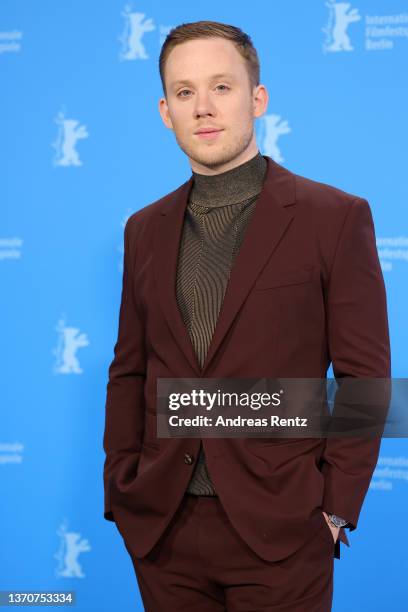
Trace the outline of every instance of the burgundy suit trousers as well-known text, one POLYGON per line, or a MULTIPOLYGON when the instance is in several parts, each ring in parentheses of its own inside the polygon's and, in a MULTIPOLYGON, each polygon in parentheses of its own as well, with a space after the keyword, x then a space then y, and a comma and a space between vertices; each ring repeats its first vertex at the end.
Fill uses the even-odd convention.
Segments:
POLYGON ((161 537, 148 555, 142 558, 131 556, 145 611, 150 612, 309 612, 330 612, 332 606, 333 584, 334 543, 332 533, 322 516, 322 529, 291 555, 277 562, 269 562, 258 557, 241 538, 230 522, 218 497, 193 496, 186 493, 181 503, 161 537))

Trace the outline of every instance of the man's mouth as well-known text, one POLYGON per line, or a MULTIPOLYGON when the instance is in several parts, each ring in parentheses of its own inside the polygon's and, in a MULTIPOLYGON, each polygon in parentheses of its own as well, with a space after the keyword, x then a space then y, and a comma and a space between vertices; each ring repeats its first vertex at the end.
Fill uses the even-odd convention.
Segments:
POLYGON ((208 140, 212 140, 217 138, 219 134, 223 131, 222 129, 216 130, 213 129, 208 131, 197 132, 195 135, 201 139, 208 140))

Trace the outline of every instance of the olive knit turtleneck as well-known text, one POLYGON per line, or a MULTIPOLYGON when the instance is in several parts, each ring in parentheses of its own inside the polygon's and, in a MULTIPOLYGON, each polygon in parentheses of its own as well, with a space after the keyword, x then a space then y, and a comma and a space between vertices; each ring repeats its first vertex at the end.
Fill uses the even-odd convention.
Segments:
MULTIPOLYGON (((262 187, 267 165, 266 159, 258 152, 253 158, 227 171, 214 175, 205 175, 193 172, 193 184, 186 209, 178 258, 176 290, 177 302, 192 343, 199 366, 203 367, 227 286, 233 262, 239 249, 262 187)), ((198 459, 187 489, 188 493, 198 495, 217 495, 214 484, 208 472, 203 447, 201 443, 198 459)))
POLYGON ((209 207, 216 207, 239 203, 244 201, 257 194, 261 191, 267 164, 266 160, 259 151, 256 155, 249 160, 227 171, 214 175, 206 175, 192 172, 193 180, 193 186, 190 195, 190 200, 197 204, 209 207))

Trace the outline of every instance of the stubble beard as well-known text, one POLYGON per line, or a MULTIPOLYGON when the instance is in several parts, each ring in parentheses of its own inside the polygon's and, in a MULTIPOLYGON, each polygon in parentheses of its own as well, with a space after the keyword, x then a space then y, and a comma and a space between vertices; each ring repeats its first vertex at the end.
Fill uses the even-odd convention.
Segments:
POLYGON ((175 135, 177 143, 186 155, 198 164, 205 166, 211 169, 216 169, 236 159, 240 154, 246 150, 252 140, 253 132, 253 125, 251 130, 250 128, 244 134, 240 134, 239 138, 233 142, 223 146, 216 142, 214 146, 206 146, 206 143, 198 143, 195 147, 183 142, 175 135))

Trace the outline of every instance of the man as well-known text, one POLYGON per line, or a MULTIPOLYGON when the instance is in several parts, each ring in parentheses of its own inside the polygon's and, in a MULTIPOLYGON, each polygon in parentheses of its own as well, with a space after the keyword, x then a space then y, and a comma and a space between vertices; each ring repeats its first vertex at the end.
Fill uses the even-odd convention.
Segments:
POLYGON ((160 67, 164 96, 158 104, 161 117, 190 161, 193 176, 178 189, 130 216, 125 228, 124 270, 118 337, 109 371, 104 442, 105 518, 116 522, 134 566, 145 608, 148 612, 194 610, 325 612, 331 609, 333 585, 333 557, 340 558, 340 541, 349 545, 344 526, 354 531, 379 453, 380 439, 332 438, 275 439, 249 438, 165 438, 156 436, 156 387, 158 378, 324 378, 332 361, 335 377, 388 377, 391 369, 385 290, 376 249, 374 227, 367 200, 294 174, 257 150, 253 121, 267 110, 267 89, 259 81, 259 62, 249 37, 238 28, 210 21, 181 25, 170 32, 160 54, 160 67))

